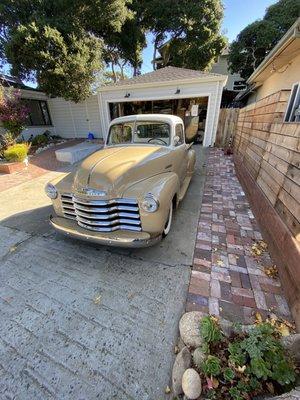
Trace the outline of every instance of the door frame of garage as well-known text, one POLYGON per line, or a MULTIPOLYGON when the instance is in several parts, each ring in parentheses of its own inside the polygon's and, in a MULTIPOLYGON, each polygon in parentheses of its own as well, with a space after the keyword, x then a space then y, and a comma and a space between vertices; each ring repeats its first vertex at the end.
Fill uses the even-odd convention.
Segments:
POLYGON ((106 137, 111 120, 110 115, 109 103, 140 101, 152 101, 183 98, 208 97, 207 114, 203 144, 205 147, 212 146, 215 140, 218 119, 221 100, 223 87, 226 81, 222 75, 215 77, 209 77, 209 79, 186 81, 187 80, 179 81, 159 82, 151 84, 132 85, 112 86, 103 87, 98 91, 101 127, 105 139, 106 137), (167 94, 152 94, 151 92, 164 90, 167 94), (180 93, 176 94, 178 88, 180 89, 180 93), (125 97, 129 92, 131 97, 125 97))

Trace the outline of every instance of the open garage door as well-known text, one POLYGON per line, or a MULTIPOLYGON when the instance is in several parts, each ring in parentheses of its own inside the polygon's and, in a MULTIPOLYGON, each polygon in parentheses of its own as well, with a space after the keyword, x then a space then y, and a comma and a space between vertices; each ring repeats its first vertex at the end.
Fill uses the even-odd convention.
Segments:
POLYGON ((113 119, 122 116, 137 114, 151 114, 155 113, 162 114, 169 114, 176 115, 182 118, 185 124, 186 138, 186 142, 197 142, 202 144, 205 131, 208 102, 208 97, 195 97, 191 98, 170 99, 164 100, 138 101, 109 102, 110 118, 113 119))

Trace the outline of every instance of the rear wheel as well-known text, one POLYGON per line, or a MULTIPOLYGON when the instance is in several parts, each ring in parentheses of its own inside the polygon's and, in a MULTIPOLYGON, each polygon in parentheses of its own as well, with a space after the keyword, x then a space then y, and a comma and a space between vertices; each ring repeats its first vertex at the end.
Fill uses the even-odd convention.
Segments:
POLYGON ((171 228, 173 213, 173 202, 171 202, 169 211, 168 218, 165 225, 162 236, 165 237, 167 236, 171 228))

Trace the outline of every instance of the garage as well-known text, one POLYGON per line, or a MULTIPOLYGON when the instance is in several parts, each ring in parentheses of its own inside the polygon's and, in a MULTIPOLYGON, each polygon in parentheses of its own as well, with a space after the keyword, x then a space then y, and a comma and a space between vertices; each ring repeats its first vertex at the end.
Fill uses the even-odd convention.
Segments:
POLYGON ((192 141, 197 141, 206 147, 214 145, 220 105, 223 90, 227 77, 222 75, 174 67, 167 67, 158 70, 112 84, 101 88, 98 94, 98 98, 100 113, 101 132, 107 133, 110 121, 116 117, 141 113, 145 114, 149 113, 170 114, 177 115, 183 119, 185 125, 187 140, 192 141))

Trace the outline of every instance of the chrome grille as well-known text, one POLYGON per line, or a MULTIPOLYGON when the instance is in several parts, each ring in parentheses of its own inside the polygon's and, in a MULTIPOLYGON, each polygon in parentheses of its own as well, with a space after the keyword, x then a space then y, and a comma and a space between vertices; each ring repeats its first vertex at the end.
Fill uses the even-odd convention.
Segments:
POLYGON ((65 193, 61 195, 62 206, 64 214, 65 218, 76 219, 76 217, 74 205, 73 201, 72 194, 65 193))
POLYGON ((122 230, 141 231, 141 226, 138 203, 135 199, 130 199, 124 198, 108 200, 95 200, 85 199, 68 194, 61 195, 63 211, 66 218, 76 219, 79 226, 90 230, 102 232, 109 232, 117 230, 122 230))

